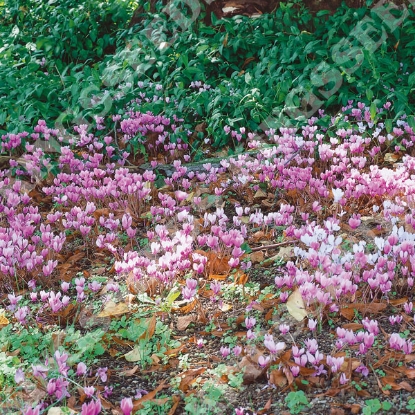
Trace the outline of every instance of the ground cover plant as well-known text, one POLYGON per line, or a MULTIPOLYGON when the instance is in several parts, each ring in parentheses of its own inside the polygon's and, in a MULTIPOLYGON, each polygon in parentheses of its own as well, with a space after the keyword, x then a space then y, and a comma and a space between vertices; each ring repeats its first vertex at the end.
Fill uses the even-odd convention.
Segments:
MULTIPOLYGON (((37 113, 17 122, 15 112, 29 107, 8 106, 13 94, 5 89, 4 134, 1 135, 2 170, 0 179, 0 409, 6 414, 362 414, 414 412, 415 137, 410 92, 410 49, 401 49, 397 41, 410 43, 412 8, 398 33, 391 33, 384 50, 365 51, 361 70, 344 83, 326 108, 296 122, 269 129, 261 122, 283 104, 305 62, 314 65, 308 53, 293 58, 292 52, 302 52, 304 35, 328 40, 318 17, 333 25, 333 33, 341 37, 349 22, 363 18, 366 9, 348 10, 329 18, 324 14, 314 17, 295 5, 283 5, 273 15, 216 22, 181 35, 168 53, 160 53, 153 40, 137 36, 156 58, 144 79, 128 71, 132 56, 115 41, 127 41, 129 33, 112 32, 106 46, 117 46, 114 56, 64 43, 74 107, 84 93, 98 103, 102 76, 120 73, 118 64, 127 68, 114 84, 119 94, 104 112, 99 104, 88 106, 90 119, 78 123, 72 109, 57 124, 55 115, 66 107, 48 100, 44 120, 37 113), (280 35, 286 71, 272 78, 275 67, 262 55, 259 63, 236 67, 260 49, 256 45, 276 40, 261 32, 266 23, 280 35), (256 118, 257 101, 279 90, 272 82, 286 82, 288 87, 256 118), (93 88, 83 93, 89 78, 96 78, 93 88), (395 82, 393 67, 397 61, 400 83, 395 82), (86 61, 77 76, 76 59, 86 61), (261 84, 261 73, 271 84, 261 84)), ((16 55, 0 69, 13 73, 16 55)), ((59 53, 45 47, 50 54, 49 72, 59 53)), ((43 67, 21 66, 27 76, 43 67)), ((42 79, 30 78, 30 87, 42 87, 42 79)), ((27 18, 25 9, 13 10, 22 20, 27 18)), ((70 25, 71 11, 62 20, 70 25)), ((4 18, 16 19, 9 9, 4 18)))
MULTIPOLYGON (((321 102, 321 110, 329 108, 339 110, 352 97, 367 104, 391 101, 391 119, 397 121, 402 114, 412 115, 413 102, 411 92, 415 79, 411 70, 413 63, 413 8, 407 7, 405 13, 395 9, 386 22, 385 12, 377 11, 370 2, 359 10, 341 6, 333 17, 323 11, 314 16, 298 2, 283 3, 273 13, 254 18, 238 16, 228 19, 214 19, 209 27, 203 21, 203 4, 199 17, 186 27, 186 31, 178 30, 177 22, 159 6, 158 14, 144 14, 141 24, 126 29, 135 2, 123 1, 102 2, 86 1, 83 8, 71 7, 71 1, 49 3, 48 7, 32 0, 16 6, 15 2, 6 0, 0 14, 1 35, 0 40, 0 65, 2 108, 0 114, 0 129, 6 132, 18 132, 42 119, 63 127, 93 122, 93 117, 121 113, 127 103, 138 100, 141 110, 185 119, 185 126, 196 133, 193 153, 197 151, 208 137, 215 149, 235 143, 222 129, 227 125, 235 129, 245 127, 252 131, 267 129, 262 124, 270 117, 274 122, 272 128, 278 128, 293 120, 292 112, 283 112, 288 106, 301 106, 299 100, 305 95, 312 94, 321 102), (338 70, 335 84, 322 88, 322 73, 327 73, 327 66, 338 70), (359 25, 365 20, 364 35, 352 36, 350 29, 359 25), (394 16, 401 24, 389 27, 394 16), (347 49, 351 49, 356 56, 349 57, 347 49), (51 21, 44 19, 51 14, 51 21)), ((305 111, 302 122, 314 113, 305 111)))

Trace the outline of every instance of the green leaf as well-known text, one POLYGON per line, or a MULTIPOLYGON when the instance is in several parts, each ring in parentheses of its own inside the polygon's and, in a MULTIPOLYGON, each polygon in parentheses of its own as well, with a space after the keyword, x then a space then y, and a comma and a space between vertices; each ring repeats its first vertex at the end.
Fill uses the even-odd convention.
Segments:
POLYGON ((250 252, 251 254, 252 250, 247 242, 244 242, 241 246, 241 248, 244 252, 249 254, 250 252))
POLYGON ((368 101, 372 101, 374 95, 372 90, 371 89, 367 89, 366 92, 366 96, 368 100, 368 101))
POLYGON ((369 110, 370 112, 371 120, 374 121, 377 115, 377 108, 375 103, 373 101, 370 106, 370 110, 369 110))
POLYGON ((391 133, 393 124, 392 125, 392 120, 390 119, 386 119, 385 122, 385 126, 387 133, 391 133))
POLYGON ((412 115, 407 118, 407 121, 409 125, 413 130, 414 132, 415 130, 415 117, 412 115))

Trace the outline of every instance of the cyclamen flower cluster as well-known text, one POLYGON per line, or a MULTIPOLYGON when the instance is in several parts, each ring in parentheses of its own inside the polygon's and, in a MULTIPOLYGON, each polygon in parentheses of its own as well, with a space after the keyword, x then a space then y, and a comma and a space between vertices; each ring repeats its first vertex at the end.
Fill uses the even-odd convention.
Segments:
MULTIPOLYGON (((86 125, 77 126, 69 141, 62 147, 58 162, 61 173, 43 187, 42 192, 64 207, 63 211, 51 211, 45 218, 34 205, 22 181, 9 179, 6 172, 0 172, 0 277, 23 277, 30 289, 30 303, 22 303, 22 297, 10 293, 8 311, 20 324, 28 324, 32 318, 31 307, 38 304, 43 311, 58 313, 70 302, 69 289, 76 293, 76 301, 84 301, 88 291, 99 292, 101 283, 78 278, 73 283, 61 283, 61 291, 45 291, 37 281, 53 276, 58 264, 58 255, 66 246, 66 232, 75 232, 88 245, 109 251, 116 259, 115 268, 119 280, 129 274, 136 278, 155 278, 163 284, 170 284, 186 276, 182 291, 183 298, 190 300, 197 296, 198 279, 208 272, 208 254, 225 257, 229 268, 249 269, 248 263, 244 261, 244 243, 249 241, 253 230, 275 235, 275 227, 284 227, 284 236, 297 243, 294 252, 297 260, 287 262, 284 273, 275 277, 275 287, 281 291, 280 300, 285 301, 296 286, 308 306, 337 313, 341 304, 349 302, 362 291, 366 302, 397 289, 404 290, 413 288, 415 272, 415 158, 406 155, 395 169, 377 167, 376 161, 394 139, 409 149, 415 142, 415 133, 405 120, 400 120, 389 133, 382 123, 375 124, 364 104, 358 103, 356 109, 350 104, 343 110, 349 113, 341 119, 356 122, 355 126, 335 130, 331 135, 318 127, 314 118, 298 131, 288 128, 267 131, 266 135, 272 147, 261 149, 257 136, 247 133, 248 146, 259 150, 256 154, 243 154, 221 161, 219 167, 206 162, 200 171, 191 171, 179 160, 174 161, 172 176, 165 179, 165 188, 156 189, 154 172, 134 173, 123 167, 131 155, 119 148, 116 137, 104 134, 104 119, 96 118, 96 132, 90 133, 86 125), (350 203, 370 209, 379 221, 380 236, 372 235, 373 248, 364 240, 354 242, 346 249, 342 235, 345 224, 352 231, 364 228, 366 214, 350 210, 350 203), (202 193, 191 194, 201 186, 211 186, 217 201, 228 188, 237 195, 238 203, 233 217, 221 207, 203 210, 202 193), (138 249, 139 223, 146 220, 149 249, 138 249), (259 206, 250 207, 256 191, 266 207, 273 207, 265 213, 259 206), (299 212, 297 201, 300 194, 304 203, 299 212), (376 200, 377 206, 366 206, 368 200, 376 200), (128 246, 120 236, 125 234, 129 237, 128 246), (279 192, 285 195, 279 200, 274 196, 279 192), (329 203, 333 210, 323 209, 329 203), (242 206, 246 199, 250 206, 242 206)), ((115 116, 123 144, 136 139, 153 151, 162 150, 174 158, 186 151, 188 146, 181 137, 187 135, 181 120, 131 110, 124 118, 115 116)), ((13 159, 11 165, 17 175, 26 175, 39 182, 41 172, 51 164, 50 156, 37 143, 54 139, 64 141, 57 130, 50 129, 40 120, 33 133, 9 134, 2 137, 2 150, 12 152, 25 144, 25 173, 13 159)), ((337 375, 341 384, 349 382, 342 370, 345 360, 341 353, 324 357, 315 339, 308 339, 302 347, 292 346, 291 374, 298 377, 303 367, 313 368, 315 375, 337 375)), ((363 330, 357 332, 341 328, 336 329, 338 350, 358 345, 357 355, 363 356, 372 348, 379 332, 378 322, 365 318, 362 322, 363 330)), ((57 399, 67 396, 69 387, 65 378, 68 372, 67 355, 58 351, 54 360, 58 368, 52 376, 48 363, 33 366, 33 375, 47 380, 47 394, 57 399)), ((257 363, 264 368, 287 346, 266 333, 263 344, 270 356, 260 356, 257 363)), ((389 339, 389 347, 405 354, 411 353, 413 344, 394 332, 389 339)), ((255 318, 251 316, 244 319, 249 343, 261 339, 255 318)), ((99 401, 92 400, 81 408, 84 415, 98 414, 101 409, 99 401)), ((246 130, 225 127, 224 131, 238 142, 246 136, 246 130)), ((224 287, 217 281, 209 285, 215 301, 224 287)), ((84 376, 88 369, 81 361, 76 368, 76 376, 84 376)), ((130 401, 126 397, 121 408, 124 413, 132 412, 130 401)), ((95 374, 103 383, 107 380, 107 370, 101 369, 95 374)), ((398 328, 403 316, 390 316, 390 323, 398 328)), ((290 326, 283 324, 279 326, 280 335, 289 336, 290 326)), ((107 284, 107 291, 119 291, 121 282, 107 284)), ((315 332, 318 321, 309 319, 308 328, 315 332)), ((219 350, 224 358, 232 352, 228 346, 219 350)), ((406 314, 413 313, 412 302, 403 306, 406 314)), ((369 370, 362 365, 355 371, 365 376, 369 370)), ((94 387, 86 387, 85 394, 93 398, 94 387)), ((231 350, 236 357, 241 353, 239 346, 231 350)), ((40 408, 29 408, 28 413, 38 413, 40 408)), ((19 371, 16 379, 21 383, 24 375, 19 371)), ((202 84, 194 83, 193 87, 206 89, 202 84)), ((339 120, 332 119, 333 129, 339 120)), ((196 346, 204 347, 199 338, 196 346)))

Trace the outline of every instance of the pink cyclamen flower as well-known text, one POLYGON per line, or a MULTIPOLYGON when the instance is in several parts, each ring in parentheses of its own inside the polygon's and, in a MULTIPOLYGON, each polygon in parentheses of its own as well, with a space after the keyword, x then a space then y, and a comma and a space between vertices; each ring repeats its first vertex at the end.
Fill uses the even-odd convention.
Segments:
POLYGON ((310 331, 314 331, 316 329, 317 325, 317 320, 311 319, 309 319, 308 322, 308 329, 309 327, 310 331))
POLYGON ((347 378, 345 374, 346 373, 342 373, 340 377, 340 381, 339 379, 341 385, 345 385, 350 379, 347 378))
POLYGON ((121 411, 123 412, 123 415, 131 415, 132 413, 133 407, 133 403, 131 398, 123 398, 120 404, 121 411))
POLYGON ((204 344, 204 340, 202 338, 198 338, 196 343, 198 348, 203 348, 204 344))
POLYGON ((25 409, 23 412, 23 415, 39 415, 40 413, 41 406, 39 405, 38 405, 34 408, 30 407, 25 409))
POLYGON ((97 415, 100 413, 101 409, 101 404, 100 400, 92 400, 92 401, 88 403, 84 403, 82 406, 81 415, 97 415))
POLYGON ((405 313, 410 314, 412 312, 413 308, 413 303, 411 302, 406 302, 404 305, 404 309, 405 313))
POLYGON ((331 366, 331 369, 333 373, 335 373, 340 370, 340 368, 344 362, 344 357, 339 357, 337 358, 330 355, 328 355, 327 358, 327 364, 331 366))
POLYGON ((32 365, 33 374, 35 377, 39 377, 46 378, 46 373, 47 373, 49 369, 41 365, 32 365))
POLYGON ((349 226, 353 229, 355 229, 359 227, 361 223, 360 215, 358 215, 354 214, 349 220, 349 226))
POLYGON ((294 377, 297 377, 298 376, 300 371, 300 367, 298 366, 292 366, 291 365, 290 370, 294 377))
POLYGON ((362 365, 360 366, 355 370, 357 373, 361 373, 364 377, 368 376, 369 372, 368 368, 366 366, 362 365))
POLYGON ((400 324, 403 318, 401 315, 397 315, 395 316, 391 316, 390 315, 389 320, 392 325, 396 324, 400 324))
POLYGON ((105 386, 104 389, 104 390, 103 394, 102 394, 104 398, 107 398, 112 395, 113 391, 113 387, 109 387, 105 386))
POLYGON ((17 320, 23 325, 27 324, 26 323, 26 318, 29 313, 29 309, 27 306, 23 306, 23 307, 18 308, 14 315, 17 320))
POLYGON ((81 376, 85 375, 87 370, 87 366, 83 362, 79 362, 77 366, 76 376, 81 376))
POLYGON ((290 330, 290 326, 286 324, 283 324, 279 325, 279 330, 283 335, 287 334, 290 330))
POLYGON ((101 368, 97 369, 96 376, 100 378, 102 382, 106 382, 107 380, 107 370, 109 370, 105 367, 106 368, 101 368))
POLYGON ((258 365, 262 368, 266 367, 269 363, 270 361, 270 357, 268 356, 264 357, 262 354, 258 359, 258 365))
POLYGON ((267 333, 264 337, 264 343, 265 347, 269 350, 271 354, 276 354, 280 351, 284 349, 286 345, 284 344, 286 343, 282 342, 275 343, 272 335, 268 334, 267 333))
POLYGON ((240 407, 239 408, 235 408, 235 415, 245 415, 245 411, 244 408, 240 407))
POLYGON ((14 307, 9 309, 14 309, 14 308, 17 304, 22 298, 22 296, 16 296, 13 294, 8 294, 8 298, 10 302, 10 307, 14 307))
POLYGON ((87 397, 90 398, 94 395, 95 389, 93 386, 87 386, 89 387, 84 387, 84 392, 87 397))
POLYGON ((191 289, 186 286, 182 290, 182 295, 185 300, 189 300, 193 298, 196 294, 196 290, 192 289, 191 289))
POLYGON ((56 380, 54 379, 50 379, 47 386, 47 391, 50 396, 54 395, 56 391, 56 380))
POLYGON ((134 399, 136 399, 137 400, 142 398, 144 394, 145 396, 149 392, 143 389, 138 389, 135 394, 134 399))
POLYGON ((66 363, 66 362, 68 358, 69 357, 67 353, 63 352, 62 354, 57 350, 54 355, 54 356, 59 367, 59 372, 65 376, 67 375, 67 370, 68 372, 69 368, 66 363))
POLYGON ((220 349, 220 351, 222 355, 223 358, 226 358, 230 353, 230 348, 225 346, 222 346, 220 349))
POLYGON ((232 351, 235 356, 239 356, 240 355, 242 351, 242 347, 238 345, 236 346, 232 349, 232 351))
POLYGON ((102 285, 102 284, 96 281, 94 281, 88 285, 89 289, 94 292, 96 292, 100 290, 102 285))
POLYGON ((280 301, 283 303, 285 303, 287 300, 289 296, 289 294, 286 290, 285 292, 281 292, 280 295, 280 301))
POLYGON ((245 320, 245 325, 247 329, 250 329, 254 327, 256 323, 256 319, 253 317, 247 317, 245 320))
MULTIPOLYGON (((216 281, 215 281, 210 284, 211 291, 212 290, 214 294, 214 295, 218 295, 221 289, 221 285, 220 282, 216 281)), ((202 264, 201 264, 202 266, 204 265, 202 264)))
POLYGON ((378 322, 375 320, 369 320, 367 317, 361 321, 364 327, 368 332, 373 334, 376 335, 379 333, 378 322))
POLYGON ((248 340, 252 340, 256 338, 256 336, 255 332, 251 331, 253 330, 249 330, 248 329, 247 334, 246 336, 248 340))

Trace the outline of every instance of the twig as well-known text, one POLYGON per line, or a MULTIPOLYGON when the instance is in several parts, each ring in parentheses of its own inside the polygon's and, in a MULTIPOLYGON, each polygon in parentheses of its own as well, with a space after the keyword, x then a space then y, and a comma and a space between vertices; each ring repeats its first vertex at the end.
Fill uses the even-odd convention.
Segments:
POLYGON ((253 252, 258 251, 264 249, 270 249, 279 247, 285 245, 297 243, 299 241, 293 240, 291 241, 287 241, 279 243, 267 245, 265 245, 258 247, 251 248, 252 253, 253 252))

